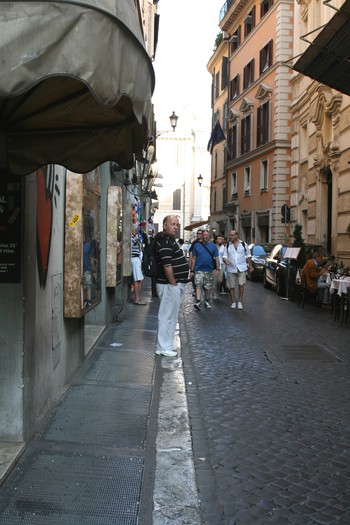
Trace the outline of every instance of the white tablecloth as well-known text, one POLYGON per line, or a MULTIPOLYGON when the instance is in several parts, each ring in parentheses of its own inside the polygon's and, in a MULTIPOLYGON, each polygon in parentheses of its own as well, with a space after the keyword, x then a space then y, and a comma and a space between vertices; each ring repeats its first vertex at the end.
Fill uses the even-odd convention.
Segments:
POLYGON ((340 295, 348 293, 348 290, 350 286, 350 277, 342 277, 344 278, 334 279, 331 282, 330 289, 330 293, 338 293, 338 295, 340 295))

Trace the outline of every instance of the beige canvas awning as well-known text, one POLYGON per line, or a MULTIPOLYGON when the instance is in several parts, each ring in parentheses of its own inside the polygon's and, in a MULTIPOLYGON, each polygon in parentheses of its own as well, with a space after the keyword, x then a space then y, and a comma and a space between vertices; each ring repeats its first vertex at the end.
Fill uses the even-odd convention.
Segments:
POLYGON ((184 230, 188 231, 192 231, 192 230, 201 226, 209 224, 209 217, 208 219, 204 221, 200 221, 195 223, 193 223, 184 227, 184 230))
POLYGON ((125 168, 132 168, 134 154, 139 154, 148 135, 152 117, 151 97, 154 89, 154 70, 145 48, 134 1, 96 0, 58 0, 52 1, 0 1, 0 51, 1 63, 0 86, 0 169, 17 174, 28 174, 44 164, 57 163, 77 172, 85 172, 108 160, 113 160, 125 168))

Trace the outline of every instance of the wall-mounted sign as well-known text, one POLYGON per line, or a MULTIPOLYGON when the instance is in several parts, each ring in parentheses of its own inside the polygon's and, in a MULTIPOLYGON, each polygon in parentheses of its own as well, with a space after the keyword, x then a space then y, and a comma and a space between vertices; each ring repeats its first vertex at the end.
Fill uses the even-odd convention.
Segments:
POLYGON ((20 179, 11 176, 0 179, 0 283, 17 283, 21 281, 21 186, 20 179))

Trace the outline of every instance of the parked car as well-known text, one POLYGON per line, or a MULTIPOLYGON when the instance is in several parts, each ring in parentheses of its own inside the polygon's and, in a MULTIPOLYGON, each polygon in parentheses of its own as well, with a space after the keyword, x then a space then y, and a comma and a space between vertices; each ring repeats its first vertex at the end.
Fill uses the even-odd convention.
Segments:
POLYGON ((300 251, 296 259, 289 259, 285 257, 287 248, 292 248, 292 246, 281 244, 275 245, 270 254, 265 261, 263 277, 263 283, 265 288, 275 288, 279 296, 285 296, 288 288, 288 296, 291 295, 293 286, 298 268, 303 268, 306 261, 312 257, 314 251, 318 250, 323 254, 322 259, 322 266, 329 264, 331 257, 325 248, 319 244, 305 243, 304 249, 300 251))
POLYGON ((263 272, 266 258, 270 252, 274 245, 266 243, 262 244, 250 244, 249 249, 251 253, 251 258, 253 270, 247 274, 247 278, 253 281, 262 280, 263 276, 263 272))

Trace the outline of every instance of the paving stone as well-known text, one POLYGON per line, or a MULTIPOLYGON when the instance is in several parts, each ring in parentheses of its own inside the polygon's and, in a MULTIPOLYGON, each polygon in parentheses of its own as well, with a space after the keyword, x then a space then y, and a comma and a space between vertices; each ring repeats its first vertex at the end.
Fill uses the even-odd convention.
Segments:
MULTIPOLYGON (((350 420, 343 416, 348 413, 350 399, 349 378, 350 372, 349 327, 336 323, 326 310, 310 309, 302 311, 291 302, 281 302, 277 294, 262 287, 260 283, 248 282, 245 291, 245 308, 240 317, 230 310, 227 297, 206 316, 194 315, 191 294, 186 294, 180 320, 180 331, 186 332, 186 343, 182 349, 186 382, 191 381, 188 399, 190 418, 194 417, 196 425, 208 439, 201 438, 201 454, 206 457, 211 468, 206 474, 214 479, 216 506, 223 511, 223 525, 227 525, 230 520, 237 525, 262 525, 268 523, 303 525, 317 525, 313 515, 326 516, 333 513, 339 523, 347 511, 346 501, 350 494, 350 463, 348 459, 350 442, 350 420), (318 345, 340 359, 330 361, 279 359, 275 357, 290 340, 297 345, 318 345), (266 510, 258 503, 263 501, 266 505, 266 510)), ((196 451, 196 434, 193 432, 193 446, 196 451)), ((197 461, 195 469, 202 466, 197 461)))

